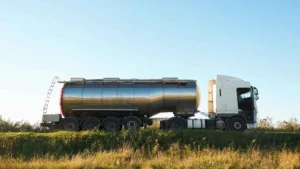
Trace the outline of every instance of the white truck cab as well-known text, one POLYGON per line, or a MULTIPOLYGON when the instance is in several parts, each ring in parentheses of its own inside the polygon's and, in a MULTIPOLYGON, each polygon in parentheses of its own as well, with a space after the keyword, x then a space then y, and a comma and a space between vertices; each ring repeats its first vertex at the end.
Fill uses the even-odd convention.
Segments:
POLYGON ((230 129, 237 130, 241 129, 242 130, 253 128, 257 128, 257 115, 258 111, 256 102, 259 98, 257 88, 251 85, 250 81, 245 81, 239 78, 234 77, 225 75, 217 75, 217 78, 209 81, 208 97, 208 101, 209 117, 213 120, 217 120, 216 128, 222 129, 226 127, 230 129))

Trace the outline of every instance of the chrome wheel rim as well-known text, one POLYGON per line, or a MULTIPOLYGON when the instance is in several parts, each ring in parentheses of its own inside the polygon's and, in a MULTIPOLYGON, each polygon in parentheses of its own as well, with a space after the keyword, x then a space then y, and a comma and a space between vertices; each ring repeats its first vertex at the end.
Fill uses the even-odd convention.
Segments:
POLYGON ((137 127, 137 122, 132 120, 127 122, 127 127, 130 129, 136 129, 137 127))
POLYGON ((75 129, 75 125, 72 123, 68 123, 65 125, 65 129, 68 130, 74 130, 75 129))
POLYGON ((108 128, 110 131, 114 131, 116 127, 115 123, 109 123, 108 128))
POLYGON ((237 130, 242 128, 242 126, 241 122, 235 122, 234 124, 234 128, 237 129, 237 130))

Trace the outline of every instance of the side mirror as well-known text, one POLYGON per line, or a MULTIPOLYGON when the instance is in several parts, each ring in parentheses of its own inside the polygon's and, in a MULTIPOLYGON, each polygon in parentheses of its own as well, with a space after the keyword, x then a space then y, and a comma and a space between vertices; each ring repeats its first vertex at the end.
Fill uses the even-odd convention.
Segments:
POLYGON ((254 87, 254 94, 257 95, 259 94, 257 88, 254 87))
POLYGON ((259 100, 259 96, 255 96, 255 99, 258 100, 259 100))

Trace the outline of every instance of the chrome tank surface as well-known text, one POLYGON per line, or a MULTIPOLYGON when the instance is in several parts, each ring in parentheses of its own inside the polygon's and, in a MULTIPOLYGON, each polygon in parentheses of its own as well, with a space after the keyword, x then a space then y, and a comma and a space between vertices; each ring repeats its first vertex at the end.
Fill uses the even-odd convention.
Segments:
POLYGON ((119 116, 134 115, 142 117, 146 115, 149 117, 162 112, 172 112, 180 114, 191 114, 191 117, 196 112, 200 102, 200 92, 195 80, 165 80, 161 79, 139 80, 136 79, 132 80, 110 80, 100 79, 98 80, 86 80, 71 82, 65 82, 61 96, 61 109, 64 116, 77 115, 84 117, 91 115, 99 117, 109 116, 110 115, 119 116))

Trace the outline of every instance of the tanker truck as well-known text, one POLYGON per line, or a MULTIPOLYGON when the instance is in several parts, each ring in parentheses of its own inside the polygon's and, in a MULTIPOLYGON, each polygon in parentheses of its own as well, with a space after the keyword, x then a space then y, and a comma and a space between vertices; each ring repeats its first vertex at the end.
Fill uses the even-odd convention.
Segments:
MULTIPOLYGON (((201 94, 196 80, 190 80, 174 78, 150 79, 130 79, 110 78, 96 79, 72 78, 68 81, 56 81, 63 84, 61 91, 60 100, 60 114, 48 114, 47 110, 49 99, 48 95, 44 108, 41 126, 45 126, 70 131, 89 130, 96 129, 114 132, 122 130, 135 130, 153 123, 151 117, 164 112, 172 112, 174 116, 160 122, 160 129, 168 130, 189 129, 231 130, 243 132, 248 129, 257 127, 257 115, 258 111, 256 102, 259 98, 257 88, 251 85, 249 81, 245 81, 239 78, 225 75, 217 75, 216 78, 208 81, 208 113, 198 110, 201 98, 201 94), (207 116, 204 118, 195 118, 197 113, 207 116)), ((56 80, 54 80, 47 94, 50 95, 56 80)))

